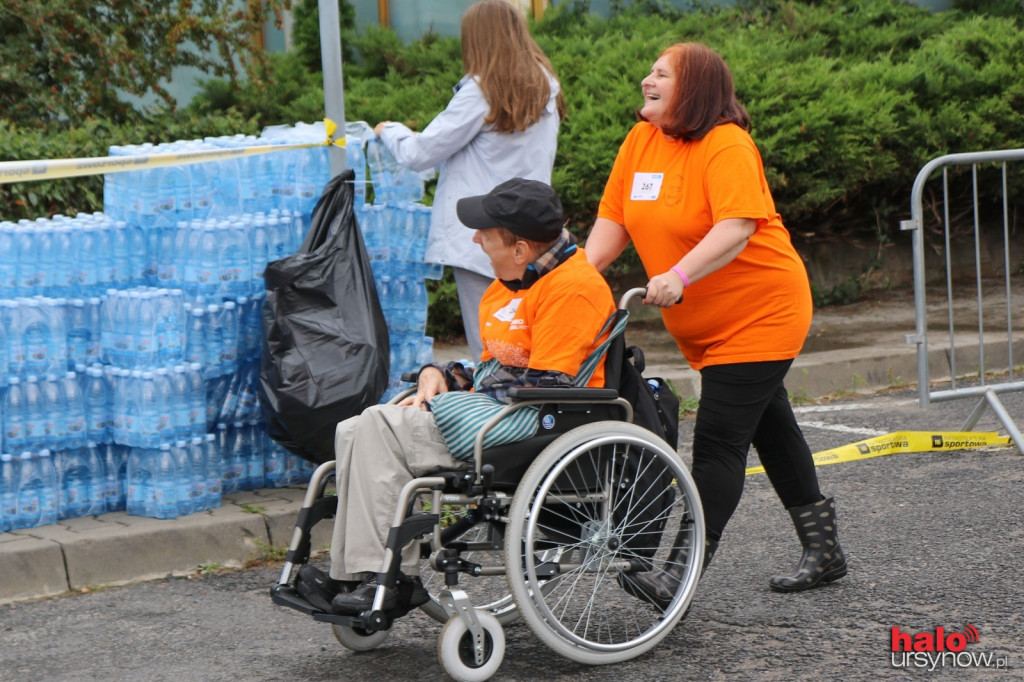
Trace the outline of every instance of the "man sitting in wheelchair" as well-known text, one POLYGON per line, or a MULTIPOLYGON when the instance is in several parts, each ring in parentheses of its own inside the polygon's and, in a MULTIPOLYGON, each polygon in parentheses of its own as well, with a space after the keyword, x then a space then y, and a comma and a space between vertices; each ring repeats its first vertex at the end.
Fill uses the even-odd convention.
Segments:
MULTIPOLYGON (((557 193, 544 183, 516 178, 496 186, 489 194, 460 199, 456 214, 467 227, 477 230, 474 239, 490 258, 496 278, 484 294, 479 308, 484 349, 481 363, 472 375, 458 363, 425 366, 420 370, 416 393, 398 404, 377 405, 337 425, 335 440, 338 509, 333 530, 330 577, 308 564, 298 573, 306 592, 341 615, 355 615, 371 609, 385 555, 385 545, 403 486, 412 479, 438 471, 471 467, 474 439, 485 421, 502 407, 506 389, 513 386, 604 386, 604 365, 591 357, 608 335, 606 324, 616 310, 608 284, 577 247, 575 238, 566 229, 557 193)), ((414 608, 430 598, 418 579, 419 547, 414 541, 403 548, 397 589, 388 589, 382 609, 414 608)), ((537 419, 528 409, 509 414, 484 440, 487 447, 524 440, 537 430, 537 419)))

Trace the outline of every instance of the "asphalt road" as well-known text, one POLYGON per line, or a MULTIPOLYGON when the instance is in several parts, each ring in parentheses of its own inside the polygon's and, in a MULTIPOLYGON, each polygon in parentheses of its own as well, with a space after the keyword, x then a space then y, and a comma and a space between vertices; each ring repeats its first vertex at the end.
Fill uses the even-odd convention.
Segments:
MULTIPOLYGON (((794 566, 800 551, 789 520, 763 475, 749 476, 743 500, 701 585, 688 616, 652 653, 621 665, 593 668, 571 662, 546 649, 521 622, 506 628, 507 652, 495 680, 751 680, 1024 679, 1024 593, 1020 578, 1024 564, 1024 457, 1011 446, 978 450, 894 455, 820 467, 823 492, 836 496, 841 540, 850 562, 850 575, 835 584, 803 594, 776 594, 767 589, 767 578, 794 566), (892 627, 921 643, 941 632, 954 646, 970 624, 978 631, 977 641, 945 656, 892 653, 892 627)), ((267 593, 280 569, 272 565, 206 576, 176 578, 39 601, 0 606, 0 680, 377 680, 445 680, 436 658, 437 623, 419 612, 399 622, 381 648, 359 655, 346 651, 334 639, 329 626, 272 604, 267 593)), ((813 450, 819 451, 884 433, 905 430, 957 430, 975 404, 971 400, 919 408, 915 392, 907 391, 801 407, 797 414, 813 450)), ((1011 415, 1024 414, 1024 396, 1003 398, 1011 415)), ((693 422, 684 422, 680 442, 688 443, 693 422)), ((977 428, 1000 430, 988 415, 977 428)))

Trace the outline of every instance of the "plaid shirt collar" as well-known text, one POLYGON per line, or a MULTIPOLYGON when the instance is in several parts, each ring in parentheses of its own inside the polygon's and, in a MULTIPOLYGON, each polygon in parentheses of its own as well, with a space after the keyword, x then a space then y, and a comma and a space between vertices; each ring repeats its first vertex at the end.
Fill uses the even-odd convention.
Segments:
POLYGON ((546 251, 527 267, 526 271, 521 279, 513 280, 500 280, 504 286, 513 291, 527 289, 541 277, 553 270, 575 253, 577 249, 577 239, 567 229, 563 228, 558 240, 546 251))

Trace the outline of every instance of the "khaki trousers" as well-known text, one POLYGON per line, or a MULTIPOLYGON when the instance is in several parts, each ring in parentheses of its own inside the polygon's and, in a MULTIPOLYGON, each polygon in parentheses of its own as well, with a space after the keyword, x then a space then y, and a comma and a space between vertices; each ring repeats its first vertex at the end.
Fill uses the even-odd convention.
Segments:
MULTIPOLYGON (((338 508, 335 520, 331 549, 331 577, 340 580, 360 580, 368 573, 382 571, 385 552, 385 542, 393 522, 401 489, 412 479, 439 471, 467 468, 471 463, 451 458, 431 413, 416 408, 391 405, 377 405, 366 409, 363 413, 338 424, 335 439, 338 508)), ((419 556, 418 543, 412 543, 403 550, 402 571, 408 575, 418 575, 419 556)))

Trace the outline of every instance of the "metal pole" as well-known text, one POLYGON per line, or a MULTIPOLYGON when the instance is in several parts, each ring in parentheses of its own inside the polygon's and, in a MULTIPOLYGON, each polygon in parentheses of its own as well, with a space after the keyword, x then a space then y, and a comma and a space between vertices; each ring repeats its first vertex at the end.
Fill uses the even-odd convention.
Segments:
MULTIPOLYGON (((338 0, 318 0, 320 36, 325 106, 325 115, 339 126, 338 135, 344 135, 345 115, 338 0)), ((346 157, 344 148, 332 144, 328 149, 331 178, 335 177, 346 169, 346 157)))

